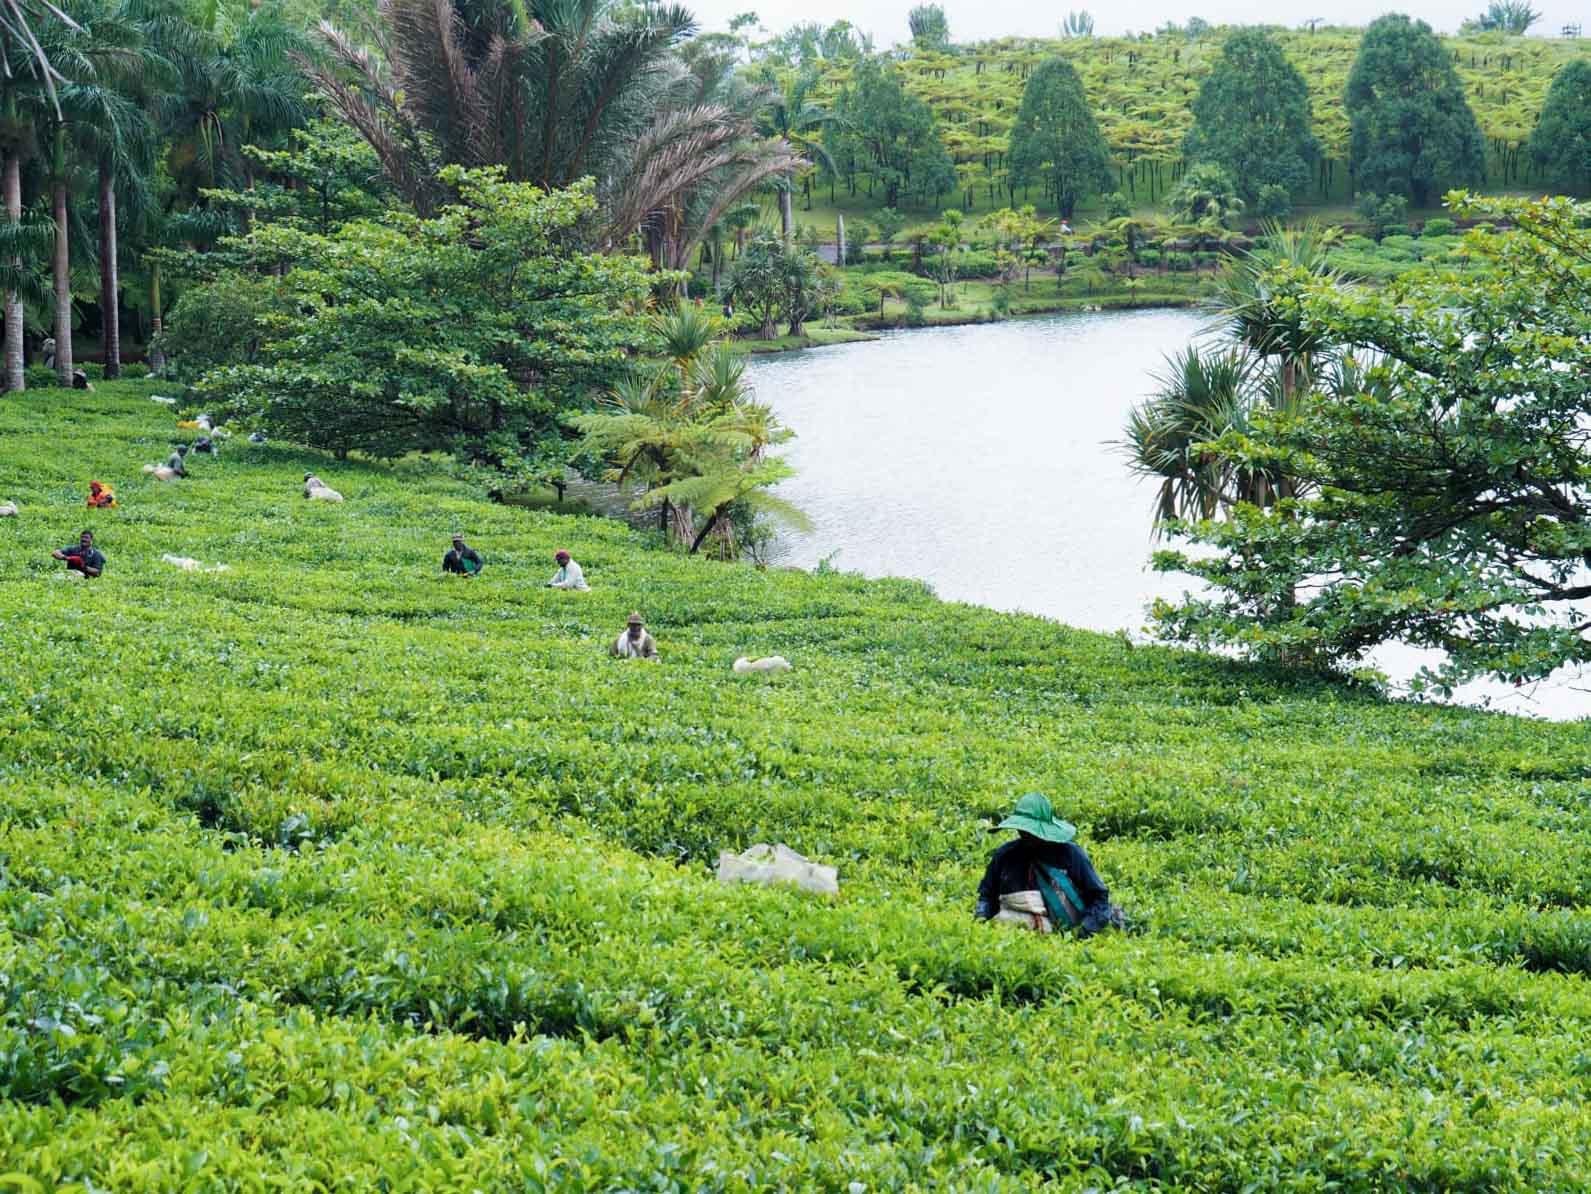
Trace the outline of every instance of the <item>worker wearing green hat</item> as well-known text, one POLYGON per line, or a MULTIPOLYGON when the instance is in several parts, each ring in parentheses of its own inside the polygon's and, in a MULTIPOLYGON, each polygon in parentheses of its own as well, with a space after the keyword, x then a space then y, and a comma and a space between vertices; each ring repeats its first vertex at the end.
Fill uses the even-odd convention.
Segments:
POLYGON ((1109 893, 1082 847, 1075 842, 1076 827, 1057 817, 1049 799, 1037 792, 1022 796, 1013 811, 996 828, 1017 830, 1019 836, 993 851, 978 892, 976 917, 1025 923, 1044 932, 1073 929, 1081 936, 1090 936, 1108 926, 1124 927, 1125 920, 1119 908, 1110 902, 1109 893))

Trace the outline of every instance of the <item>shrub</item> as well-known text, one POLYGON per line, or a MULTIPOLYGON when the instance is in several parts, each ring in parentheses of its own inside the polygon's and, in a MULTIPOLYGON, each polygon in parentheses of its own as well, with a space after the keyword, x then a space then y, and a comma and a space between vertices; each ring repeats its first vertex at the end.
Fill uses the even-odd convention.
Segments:
POLYGON ((1436 217, 1426 220, 1421 233, 1422 237, 1431 238, 1455 235, 1456 227, 1455 222, 1451 219, 1443 217, 1436 217))
POLYGON ((223 273, 217 280, 187 288, 168 313, 158 346, 166 355, 168 376, 192 384, 211 371, 228 366, 252 366, 259 362, 262 348, 269 336, 268 321, 271 317, 291 317, 293 304, 282 280, 268 274, 238 271, 223 273))
POLYGON ((1260 187, 1255 200, 1254 214, 1262 219, 1279 220, 1285 219, 1292 211, 1293 204, 1291 194, 1286 187, 1278 184, 1267 184, 1260 187))

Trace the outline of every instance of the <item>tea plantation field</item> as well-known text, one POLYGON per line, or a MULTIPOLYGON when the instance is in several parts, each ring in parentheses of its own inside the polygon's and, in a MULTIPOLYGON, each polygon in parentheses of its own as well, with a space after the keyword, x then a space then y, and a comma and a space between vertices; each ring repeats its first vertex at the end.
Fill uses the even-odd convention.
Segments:
POLYGON ((0 497, 22 507, 0 530, 0 1190, 689 1190, 810 1189, 1571 1190, 1591 1184, 1591 728, 1419 706, 935 600, 918 585, 723 566, 649 550, 621 525, 493 507, 430 465, 376 468, 235 440, 181 484, 146 483, 138 466, 165 456, 175 417, 133 383, 0 398, 0 497), (1030 787, 1052 794, 1143 931, 1078 944, 970 920, 993 816, 1030 787), (709 871, 718 849, 775 840, 840 867, 839 898, 718 887, 709 871), (89 525, 109 559, 102 580, 63 584, 47 554, 89 525), (611 661, 603 649, 632 607, 648 615, 664 658, 657 667, 611 661), (444 581, 438 566, 451 528, 463 527, 488 561, 475 581, 444 581), (584 564, 593 592, 567 595, 542 588, 560 544, 584 564), (790 657, 792 674, 738 681, 729 667, 739 653, 790 657), (348 498, 342 506, 303 501, 298 480, 311 467, 348 498), (117 484, 121 509, 84 511, 91 476, 117 484), (163 551, 230 565, 224 574, 184 573, 159 561, 163 551))

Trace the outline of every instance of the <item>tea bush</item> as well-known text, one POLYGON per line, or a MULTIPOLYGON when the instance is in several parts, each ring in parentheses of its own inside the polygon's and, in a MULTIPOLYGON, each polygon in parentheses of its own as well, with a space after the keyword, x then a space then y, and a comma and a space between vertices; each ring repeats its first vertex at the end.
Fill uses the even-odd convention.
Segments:
POLYGON ((20 1188, 570 1190, 1177 1188, 1479 1190, 1582 1188, 1591 1132, 1590 723, 1552 725, 1458 709, 1391 704, 1354 688, 938 601, 921 584, 726 566, 653 550, 622 524, 491 505, 424 457, 378 466, 234 438, 187 481, 160 485, 137 472, 174 434, 152 382, 7 397, 0 410, 8 482, 0 653, 0 1172, 20 1188), (1081 943, 972 922, 970 903, 998 816, 1030 787, 1054 795, 1139 931, 1081 943), (840 867, 840 897, 717 886, 709 872, 718 850, 775 840, 840 867), (92 526, 109 561, 101 580, 60 584, 48 550, 92 526), (603 650, 632 607, 646 614, 665 658, 657 668, 613 662, 603 650), (439 560, 455 527, 484 553, 486 570, 471 581, 442 578, 439 560), (555 547, 570 546, 593 585, 585 595, 543 589, 555 547), (795 662, 789 675, 746 682, 728 668, 736 655, 776 652, 795 662), (341 507, 303 501, 298 478, 312 469, 347 497, 341 507), (119 509, 82 508, 90 475, 118 485, 119 509), (221 574, 183 573, 159 562, 163 551, 230 565, 221 574))

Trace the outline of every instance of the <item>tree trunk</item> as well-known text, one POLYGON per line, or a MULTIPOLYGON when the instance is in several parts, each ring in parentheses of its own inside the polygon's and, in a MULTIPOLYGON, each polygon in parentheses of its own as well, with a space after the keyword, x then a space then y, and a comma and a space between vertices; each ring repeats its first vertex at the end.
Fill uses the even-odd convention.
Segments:
MULTIPOLYGON (((23 341, 23 305, 19 292, 10 289, 6 294, 4 316, 6 390, 19 392, 25 389, 23 341)), ((0 187, 3 191, 8 222, 14 225, 20 222, 21 206, 20 159, 13 153, 6 156, 0 178, 0 187)), ((21 258, 12 258, 12 268, 20 273, 22 266, 21 258)))
POLYGON ((779 190, 779 196, 781 223, 781 234, 784 241, 788 242, 791 238, 793 222, 792 197, 792 191, 788 185, 783 185, 779 190))
POLYGON ((72 314, 71 299, 67 186, 64 179, 59 178, 52 184, 55 230, 52 268, 55 306, 54 317, 54 335, 56 343, 56 367, 58 380, 63 387, 69 388, 73 385, 74 364, 72 346, 72 314))
POLYGON ((719 511, 715 510, 706 522, 702 529, 696 536, 689 549, 689 554, 696 554, 703 542, 718 522, 719 518, 719 511))
POLYGON ((99 170, 99 233, 101 300, 103 323, 103 343, 104 379, 113 380, 120 376, 121 368, 120 348, 118 239, 116 224, 116 201, 114 172, 108 160, 101 160, 99 170))
POLYGON ((150 283, 151 329, 149 356, 149 364, 151 371, 158 372, 164 369, 165 360, 160 340, 163 330, 163 323, 161 303, 161 268, 158 262, 151 264, 150 283))

